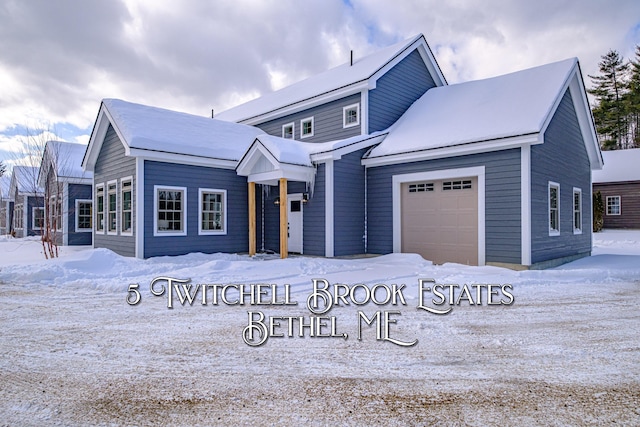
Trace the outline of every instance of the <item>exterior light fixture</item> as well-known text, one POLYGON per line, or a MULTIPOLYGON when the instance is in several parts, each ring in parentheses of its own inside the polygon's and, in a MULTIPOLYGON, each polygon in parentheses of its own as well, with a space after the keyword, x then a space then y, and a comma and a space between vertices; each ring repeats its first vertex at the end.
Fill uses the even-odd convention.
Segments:
POLYGON ((276 197, 276 199, 274 201, 274 205, 279 206, 280 204, 280 197, 276 197))

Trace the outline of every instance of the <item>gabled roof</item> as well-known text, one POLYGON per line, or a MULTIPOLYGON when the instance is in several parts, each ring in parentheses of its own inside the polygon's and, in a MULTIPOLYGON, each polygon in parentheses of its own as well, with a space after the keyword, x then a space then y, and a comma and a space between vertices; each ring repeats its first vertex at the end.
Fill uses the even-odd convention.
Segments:
POLYGON ((126 154, 133 157, 141 156, 145 158, 163 161, 179 161, 187 163, 233 168, 257 135, 262 134, 262 130, 249 126, 138 104, 115 99, 103 99, 82 165, 84 170, 92 171, 110 123, 124 146, 126 154))
POLYGON ((604 160, 604 166, 602 170, 593 171, 592 176, 593 183, 608 183, 634 181, 640 181, 640 148, 631 149, 610 151, 603 151, 602 153, 604 160))
POLYGON ((9 198, 9 193, 11 180, 11 176, 5 175, 4 175, 0 177, 0 199, 5 200, 9 198))
POLYGON ((17 188, 18 194, 31 195, 36 195, 40 196, 44 193, 43 188, 38 185, 37 181, 40 167, 17 166, 13 166, 12 175, 10 185, 10 200, 14 198, 16 190, 17 188))
POLYGON ((46 184, 46 179, 52 166, 57 180, 61 182, 70 182, 82 184, 92 184, 93 173, 89 171, 82 171, 82 160, 88 145, 59 141, 48 141, 45 146, 38 178, 39 185, 44 188, 46 184))
POLYGON ((384 141, 367 154, 363 163, 370 166, 411 161, 416 161, 446 155, 457 155, 521 145, 542 143, 545 131, 566 90, 570 89, 587 151, 591 162, 592 169, 599 169, 603 163, 577 59, 573 58, 496 77, 430 89, 408 109, 400 119, 388 129, 389 134, 384 141))
POLYGON ((311 102, 323 103, 335 98, 342 97, 358 92, 365 88, 374 89, 377 79, 416 49, 421 55, 433 79, 437 86, 446 85, 446 81, 423 35, 420 34, 412 38, 382 49, 365 57, 353 61, 353 66, 349 62, 286 87, 220 113, 215 117, 222 120, 252 124, 269 119, 276 116, 287 114, 303 104, 307 107, 312 106, 311 102))

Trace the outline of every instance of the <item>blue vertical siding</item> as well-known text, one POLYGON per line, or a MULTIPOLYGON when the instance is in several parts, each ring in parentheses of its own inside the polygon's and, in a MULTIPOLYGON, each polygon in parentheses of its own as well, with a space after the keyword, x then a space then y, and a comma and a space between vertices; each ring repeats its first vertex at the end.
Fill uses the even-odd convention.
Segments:
MULTIPOLYGON (((282 136, 282 125, 294 122, 295 139, 307 142, 322 142, 343 139, 361 134, 361 126, 356 126, 347 128, 343 128, 343 107, 361 102, 361 94, 355 94, 350 96, 333 101, 270 121, 256 125, 268 134, 280 137, 282 136), (302 139, 301 138, 300 120, 314 116, 314 136, 302 139)), ((362 113, 362 106, 359 111, 362 113)))
POLYGON ((76 232, 76 199, 92 199, 92 185, 74 184, 68 184, 68 214, 67 219, 68 241, 68 245, 91 245, 92 241, 92 232, 76 232))
POLYGON ((361 164, 361 159, 368 148, 345 155, 334 163, 334 255, 339 256, 361 254, 365 253, 364 241, 365 195, 365 168, 361 164))
POLYGON ((520 213, 521 201, 521 153, 520 148, 500 151, 394 165, 367 168, 368 224, 368 253, 386 254, 393 252, 392 175, 480 166, 485 166, 485 262, 521 263, 521 217, 520 213))
POLYGON ((419 98, 429 89, 436 85, 417 50, 410 54, 385 74, 377 81, 375 89, 369 92, 369 133, 386 129, 391 125, 419 98))
POLYGON ((234 170, 221 169, 153 161, 145 161, 144 170, 144 257, 171 255, 179 255, 195 252, 211 253, 222 252, 231 253, 248 251, 248 185, 245 177, 238 176, 234 170), (154 200, 154 185, 187 187, 187 215, 186 222, 187 236, 165 236, 155 237, 153 228, 155 211, 154 200), (199 188, 208 188, 223 189, 227 191, 227 235, 198 235, 199 213, 199 188))
POLYGON ((532 263, 537 263, 564 257, 591 253, 591 243, 592 215, 590 205, 590 180, 591 174, 589 161, 573 104, 571 93, 567 89, 544 135, 544 143, 531 147, 532 263), (560 236, 549 236, 548 184, 550 180, 560 184, 560 236), (573 235, 573 187, 580 188, 582 192, 582 234, 573 235))

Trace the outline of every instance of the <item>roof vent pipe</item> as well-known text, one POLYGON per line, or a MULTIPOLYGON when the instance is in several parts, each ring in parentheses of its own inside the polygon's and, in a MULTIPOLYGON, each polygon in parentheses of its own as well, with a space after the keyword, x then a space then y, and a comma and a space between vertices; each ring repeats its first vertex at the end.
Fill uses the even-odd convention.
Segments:
POLYGON ((351 50, 350 53, 350 66, 353 66, 353 50, 351 50))
POLYGON ((214 116, 214 109, 212 109, 211 112, 211 117, 213 120, 214 116))

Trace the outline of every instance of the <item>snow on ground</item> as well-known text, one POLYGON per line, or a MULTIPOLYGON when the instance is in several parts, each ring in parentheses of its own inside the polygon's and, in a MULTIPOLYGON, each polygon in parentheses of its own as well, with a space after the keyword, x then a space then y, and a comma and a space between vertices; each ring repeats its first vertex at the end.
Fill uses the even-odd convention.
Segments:
MULTIPOLYGON (((121 257, 104 249, 62 248, 60 259, 44 260, 39 240, 0 238, 0 425, 586 425, 639 425, 640 416, 640 313, 640 231, 606 231, 595 235, 593 256, 551 270, 518 272, 494 267, 471 267, 454 264, 435 266, 415 255, 401 254, 354 260, 293 257, 283 261, 270 256, 214 255, 196 254, 140 260, 121 257), (314 278, 350 285, 402 284, 406 305, 341 305, 322 315, 334 319, 337 337, 271 337, 260 347, 247 346, 242 337, 251 312, 261 312, 267 317, 311 317, 306 304, 314 278), (173 309, 167 309, 168 297, 151 295, 148 283, 159 275, 192 280, 192 284, 277 284, 279 292, 288 283, 297 305, 223 305, 201 304, 201 293, 193 306, 181 306, 176 295, 173 309), (471 305, 468 298, 455 305, 430 303, 437 295, 424 291, 426 306, 452 309, 448 315, 438 315, 419 308, 418 280, 428 278, 440 285, 458 284, 459 288, 441 287, 446 299, 451 288, 458 299, 464 284, 509 284, 515 301, 510 305, 487 305, 487 287, 470 287, 469 298, 477 301, 476 289, 481 289, 482 305, 471 305), (410 348, 376 339, 376 328, 358 323, 358 310, 371 317, 378 311, 391 313, 392 323, 381 332, 400 342, 419 341, 410 348), (126 303, 128 284, 139 283, 141 302, 133 307, 126 303)), ((286 319, 274 331, 287 335, 286 319)), ((495 299, 507 299, 501 287, 495 299)))

